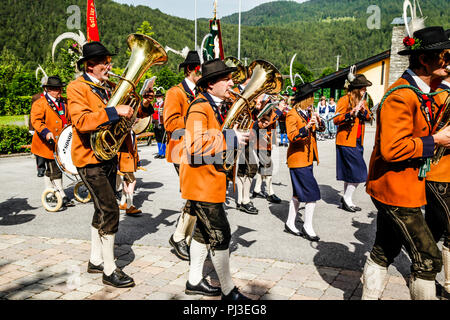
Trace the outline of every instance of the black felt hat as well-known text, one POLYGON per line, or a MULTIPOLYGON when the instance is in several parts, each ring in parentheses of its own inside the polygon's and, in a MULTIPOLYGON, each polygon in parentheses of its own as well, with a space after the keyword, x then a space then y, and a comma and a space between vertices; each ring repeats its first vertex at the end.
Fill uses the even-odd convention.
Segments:
POLYGON ((207 82, 207 81, 224 75, 229 74, 237 70, 237 68, 235 67, 228 67, 223 61, 218 58, 215 59, 207 61, 202 64, 202 77, 198 80, 197 85, 198 87, 204 86, 207 82))
POLYGON ((164 96, 164 93, 162 93, 161 89, 157 89, 155 93, 155 97, 162 96, 164 96))
POLYGON ((63 83, 59 76, 50 76, 49 78, 48 76, 47 82, 41 87, 65 87, 66 85, 66 83, 63 83))
POLYGON ((96 41, 91 41, 93 42, 86 43, 82 48, 82 57, 78 60, 77 65, 80 70, 80 67, 83 62, 93 58, 107 56, 112 56, 116 55, 116 54, 109 52, 100 42, 96 41))
POLYGON ((298 102, 302 100, 306 97, 318 90, 319 89, 310 84, 312 83, 306 83, 301 85, 296 88, 296 92, 293 98, 294 103, 295 102, 298 102))
POLYGON ((349 83, 349 90, 366 87, 371 86, 372 86, 372 83, 362 74, 357 74, 356 76, 355 74, 355 79, 349 83))
POLYGON ((450 49, 449 33, 445 31, 442 26, 438 26, 424 28, 416 31, 413 33, 414 43, 410 46, 405 46, 408 48, 397 53, 400 55, 409 55, 419 53, 423 53, 427 51, 437 50, 441 50, 450 49))
POLYGON ((201 63, 199 55, 197 51, 191 50, 193 51, 189 51, 184 62, 182 62, 179 66, 179 70, 183 67, 189 65, 200 65, 201 63))

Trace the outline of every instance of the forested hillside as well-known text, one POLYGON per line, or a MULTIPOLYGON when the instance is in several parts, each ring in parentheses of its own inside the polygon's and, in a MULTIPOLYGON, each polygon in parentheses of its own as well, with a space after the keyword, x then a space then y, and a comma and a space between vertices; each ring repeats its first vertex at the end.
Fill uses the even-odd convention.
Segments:
MULTIPOLYGON (((401 15, 401 0, 381 0, 377 1, 363 0, 312 0, 301 4, 283 1, 264 4, 248 12, 243 14, 243 23, 249 25, 242 28, 241 57, 248 57, 249 62, 260 57, 269 60, 282 70, 287 70, 292 55, 297 53, 297 61, 304 64, 317 78, 325 68, 336 68, 336 55, 341 54, 341 65, 347 65, 366 58, 390 48, 391 26, 392 17, 401 15), (382 28, 378 30, 369 30, 366 25, 367 14, 365 9, 374 2, 379 4, 382 10, 382 28)), ((0 6, 0 15, 2 19, 2 27, 0 31, 0 50, 6 47, 15 54, 26 67, 33 70, 50 55, 52 42, 60 34, 67 31, 76 31, 67 29, 67 20, 70 15, 66 10, 70 5, 77 4, 81 9, 81 28, 85 32, 86 0, 2 0, 0 6)), ((143 21, 149 21, 153 28, 154 33, 153 37, 163 45, 179 50, 186 46, 194 48, 194 21, 170 16, 145 6, 135 7, 116 3, 111 0, 96 0, 97 15, 101 40, 109 48, 119 54, 115 60, 117 66, 124 66, 127 60, 125 40, 128 34, 136 31, 143 21)), ((422 2, 422 10, 427 17, 427 25, 440 24, 450 27, 447 14, 450 8, 450 0, 428 0, 422 2)), ((222 18, 223 41, 226 55, 237 55, 237 28, 235 16, 222 18)), ((199 20, 198 43, 208 31, 208 22, 199 20)), ((169 66, 173 71, 182 60, 182 57, 169 53, 169 66)))

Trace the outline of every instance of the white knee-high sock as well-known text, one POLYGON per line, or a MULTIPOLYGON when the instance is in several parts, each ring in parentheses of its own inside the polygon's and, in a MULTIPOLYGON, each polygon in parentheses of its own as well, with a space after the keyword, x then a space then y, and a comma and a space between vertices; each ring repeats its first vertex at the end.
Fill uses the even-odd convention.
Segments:
POLYGON ((289 211, 288 218, 286 223, 289 228, 295 232, 299 232, 299 231, 295 226, 295 220, 297 216, 298 209, 300 204, 297 198, 293 197, 292 198, 289 205, 289 211))
POLYGON ((221 290, 224 295, 228 295, 235 286, 232 279, 230 270, 229 261, 229 249, 224 250, 215 250, 211 257, 212 262, 219 279, 221 287, 221 290))
POLYGON ((347 187, 345 192, 344 195, 344 199, 346 203, 350 206, 354 206, 352 199, 353 194, 359 184, 357 183, 347 183, 347 187))
POLYGON ((266 176, 266 190, 269 195, 273 195, 274 193, 272 183, 272 176, 266 176))
POLYGON ((101 237, 102 245, 102 250, 104 266, 104 271, 102 272, 108 276, 112 274, 112 273, 116 268, 116 266, 114 258, 114 246, 115 234, 109 234, 101 237))
POLYGON ((121 196, 120 205, 124 205, 125 204, 127 199, 125 191, 123 189, 121 196))
POLYGON ((62 179, 56 179, 52 181, 55 183, 56 187, 60 193, 62 197, 66 197, 62 183, 62 179))
POLYGON ((193 239, 192 239, 190 247, 190 263, 188 279, 189 283, 193 285, 197 285, 203 278, 203 270, 204 262, 208 254, 208 250, 206 244, 200 243, 193 239))
POLYGON ((49 177, 48 177, 44 175, 44 184, 46 189, 49 188, 54 188, 54 187, 49 177))
POLYGON ((100 238, 100 236, 97 229, 91 226, 91 247, 90 262, 96 266, 100 265, 103 261, 102 252, 102 242, 100 238))
POLYGON ((303 227, 308 234, 313 237, 317 235, 315 233, 314 231, 312 221, 313 223, 313 216, 316 203, 317 202, 307 202, 305 205, 305 219, 303 227))
POLYGON ((255 177, 256 179, 254 189, 253 191, 258 193, 261 192, 262 178, 263 177, 259 174, 261 173, 257 173, 255 177))
POLYGON ((131 208, 129 207, 133 206, 133 192, 129 193, 126 193, 126 196, 127 208, 131 208))
POLYGON ((250 177, 244 177, 243 184, 243 196, 242 203, 245 204, 249 203, 250 201, 250 190, 252 181, 250 177))
POLYGON ((116 177, 116 189, 117 191, 121 191, 122 189, 122 180, 121 176, 117 174, 116 177))
POLYGON ((236 185, 236 202, 237 204, 241 204, 243 199, 243 191, 244 193, 243 186, 243 181, 244 177, 240 177, 238 176, 235 181, 236 185))

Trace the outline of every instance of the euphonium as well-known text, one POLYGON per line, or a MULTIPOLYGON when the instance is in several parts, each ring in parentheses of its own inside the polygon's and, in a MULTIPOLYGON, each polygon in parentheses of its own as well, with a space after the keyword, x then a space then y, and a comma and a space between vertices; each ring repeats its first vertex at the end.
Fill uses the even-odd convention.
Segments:
MULTIPOLYGON (((276 94, 281 91, 283 84, 282 76, 275 66, 268 62, 263 60, 256 60, 249 65, 249 70, 252 74, 251 79, 241 94, 239 94, 232 90, 229 92, 238 96, 228 111, 226 118, 222 126, 222 130, 235 128, 236 124, 238 130, 247 131, 251 128, 253 123, 252 116, 252 112, 255 105, 254 100, 259 96, 264 93, 271 95, 276 94)), ((226 159, 223 165, 226 171, 230 170, 236 161, 229 161, 231 159, 226 159)), ((238 155, 236 155, 234 160, 235 160, 238 155)))
MULTIPOLYGON (((444 104, 444 108, 441 115, 437 121, 436 128, 433 132, 437 132, 449 125, 450 125, 450 94, 449 94, 444 104)), ((433 164, 437 164, 443 156, 448 149, 443 146, 436 146, 434 151, 434 155, 432 158, 432 162, 433 164)))
POLYGON ((91 146, 97 158, 101 160, 111 160, 117 153, 125 138, 129 133, 136 119, 141 100, 136 91, 136 87, 144 73, 153 65, 164 65, 167 61, 167 54, 161 45, 153 39, 147 36, 140 34, 130 34, 127 39, 128 46, 131 51, 131 56, 121 77, 111 73, 109 74, 120 79, 106 107, 107 108, 123 104, 131 106, 134 110, 132 117, 129 119, 121 116, 119 121, 111 125, 107 125, 92 133, 90 138, 91 146))
POLYGON ((242 83, 246 80, 248 76, 247 73, 247 69, 241 61, 234 57, 230 56, 231 57, 227 57, 224 59, 224 63, 229 67, 236 67, 237 69, 236 71, 232 73, 232 79, 235 85, 242 83))

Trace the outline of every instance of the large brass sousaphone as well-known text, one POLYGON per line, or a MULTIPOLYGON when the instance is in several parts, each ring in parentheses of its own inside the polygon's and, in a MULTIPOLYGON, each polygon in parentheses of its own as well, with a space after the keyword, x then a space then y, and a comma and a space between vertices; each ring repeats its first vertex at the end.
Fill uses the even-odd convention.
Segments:
POLYGON ((237 69, 236 71, 232 73, 232 79, 235 85, 245 82, 248 76, 247 73, 247 69, 242 62, 236 58, 232 56, 231 56, 224 58, 224 63, 229 67, 236 67, 237 69))
POLYGON ((110 74, 120 79, 110 99, 106 108, 114 107, 121 104, 130 105, 134 110, 132 117, 129 119, 123 117, 116 123, 102 127, 97 131, 91 134, 91 146, 97 158, 101 160, 111 160, 117 153, 125 138, 129 133, 136 119, 141 100, 136 91, 136 87, 144 73, 153 65, 164 65, 167 61, 167 54, 161 45, 153 39, 147 36, 140 34, 130 34, 127 39, 128 46, 131 51, 131 56, 125 69, 121 77, 110 72, 110 74))
MULTIPOLYGON (((253 125, 252 112, 255 106, 254 100, 263 93, 270 95, 278 94, 281 90, 283 85, 282 75, 275 66, 268 62, 263 60, 254 60, 249 67, 249 71, 251 74, 251 79, 241 94, 239 94, 232 90, 229 92, 238 96, 238 98, 229 109, 225 120, 222 126, 222 130, 235 128, 236 124, 238 130, 249 131, 253 125)), ((224 170, 227 171, 231 170, 235 163, 239 153, 237 153, 233 159, 226 158, 223 165, 224 170)))

